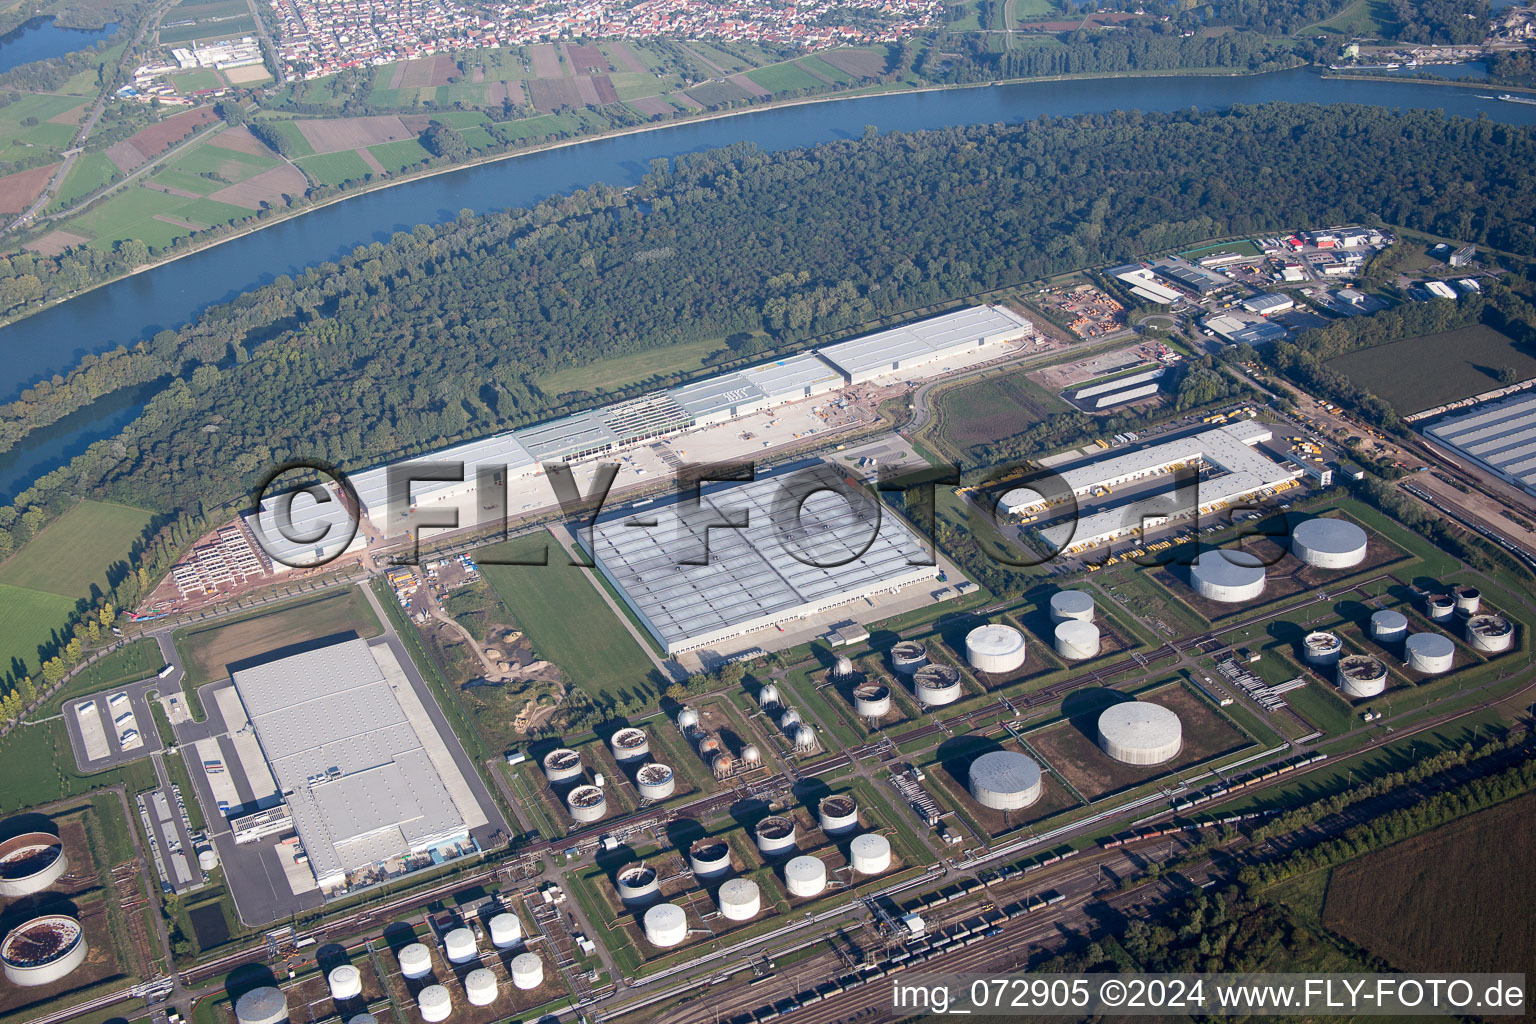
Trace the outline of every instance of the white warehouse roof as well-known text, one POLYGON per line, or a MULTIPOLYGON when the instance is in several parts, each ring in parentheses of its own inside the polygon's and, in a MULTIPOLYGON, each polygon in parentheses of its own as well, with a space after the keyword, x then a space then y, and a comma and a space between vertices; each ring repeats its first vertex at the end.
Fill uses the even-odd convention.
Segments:
MULTIPOLYGON (((508 480, 535 475, 540 470, 537 462, 511 431, 463 443, 428 455, 416 457, 404 463, 447 462, 463 463, 465 482, 423 481, 412 485, 410 496, 417 505, 450 498, 473 486, 480 466, 504 468, 508 480)), ((349 477, 357 493, 361 506, 371 519, 382 526, 388 498, 387 467, 378 467, 349 477)))
MULTIPOLYGON (((841 493, 818 492, 805 500, 796 523, 792 508, 774 508, 788 473, 747 482, 705 486, 698 507, 680 503, 624 508, 600 517, 590 536, 597 565, 668 653, 685 651, 786 620, 808 616, 844 603, 936 576, 938 567, 910 564, 926 556, 926 548, 903 521, 886 511, 875 528, 860 522, 841 493), (721 526, 746 516, 745 529, 721 526), (708 542, 708 564, 683 564, 703 557, 708 542)), ((809 470, 817 483, 830 486, 841 480, 835 468, 821 464, 809 470)))
POLYGON ((1001 306, 978 306, 963 309, 921 321, 821 348, 819 354, 844 372, 850 381, 855 383, 940 359, 952 354, 1016 338, 1031 328, 1028 321, 1001 306))
POLYGON ((1274 436, 1268 427, 1250 420, 1215 427, 1175 440, 1140 447, 1114 456, 1071 466, 1059 473, 1075 495, 1082 496, 1101 486, 1111 486, 1165 471, 1175 464, 1190 464, 1203 461, 1232 473, 1248 472, 1261 477, 1283 472, 1277 464, 1251 447, 1274 436))
POLYGON ((259 548, 272 558, 272 570, 279 574, 295 567, 302 568, 321 563, 366 545, 366 537, 355 526, 350 511, 332 487, 324 489, 325 501, 319 500, 309 491, 294 491, 265 498, 257 511, 244 517, 248 527, 259 548))
POLYGON ((843 385, 842 374, 815 353, 804 353, 783 360, 746 369, 740 373, 755 385, 773 402, 791 401, 837 390, 843 385))
POLYGON ((1477 406, 1473 411, 1444 419, 1425 431, 1435 439, 1459 451, 1527 490, 1536 493, 1536 392, 1525 392, 1515 396, 1477 406))
POLYGON ((408 714, 396 691, 411 687, 389 647, 373 648, 363 640, 351 640, 233 672, 233 682, 290 812, 318 882, 325 888, 339 884, 347 873, 399 854, 434 848, 467 836, 469 828, 485 820, 413 692, 406 703, 417 713, 408 714), (452 772, 447 785, 442 770, 452 772))

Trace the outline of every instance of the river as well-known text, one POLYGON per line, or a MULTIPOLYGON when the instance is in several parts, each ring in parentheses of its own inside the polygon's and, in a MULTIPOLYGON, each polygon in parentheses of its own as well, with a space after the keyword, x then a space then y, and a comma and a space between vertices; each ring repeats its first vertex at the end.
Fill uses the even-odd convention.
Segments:
POLYGON ((7 72, 20 65, 59 56, 94 45, 98 41, 108 38, 116 32, 118 23, 110 23, 99 29, 77 29, 57 26, 52 17, 35 17, 0 37, 0 73, 7 72))
MULTIPOLYGON (((479 212, 522 206, 598 182, 619 186, 637 184, 651 160, 750 140, 768 151, 857 137, 871 123, 883 131, 932 129, 958 124, 1017 123, 1042 115, 1063 116, 1126 109, 1165 111, 1190 108, 1213 109, 1272 101, 1375 104, 1396 108, 1425 108, 1519 124, 1536 124, 1536 106, 1479 98, 1479 91, 1418 82, 1329 80, 1306 68, 1255 76, 1175 76, 1023 83, 973 89, 891 94, 775 108, 586 142, 425 178, 356 196, 108 285, 0 329, 0 399, 8 399, 33 382, 73 366, 82 355, 134 343, 189 321, 205 308, 256 287, 422 223, 448 221, 465 207, 479 212)), ((8 498, 38 474, 68 460, 56 437, 50 442, 26 443, 0 457, 0 498, 8 498)), ((70 450, 119 430, 122 408, 93 431, 80 413, 71 418, 70 450)))

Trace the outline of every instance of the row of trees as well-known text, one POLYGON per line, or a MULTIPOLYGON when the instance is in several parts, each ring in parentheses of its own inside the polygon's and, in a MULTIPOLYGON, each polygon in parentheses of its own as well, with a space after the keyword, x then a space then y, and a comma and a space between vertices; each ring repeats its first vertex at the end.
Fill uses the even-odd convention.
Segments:
POLYGON ((962 83, 1010 78, 1089 74, 1112 74, 1193 68, 1227 68, 1256 72, 1290 67, 1302 62, 1294 46, 1283 40, 1275 41, 1253 32, 1234 32, 1218 35, 1182 34, 1167 23, 1156 22, 1150 25, 1081 30, 1059 35, 1059 45, 1006 47, 1001 37, 971 34, 940 35, 915 62, 912 69, 922 77, 945 83, 962 83))
POLYGON ((1421 782, 1449 770, 1529 742, 1529 733, 1511 731, 1499 739, 1490 739, 1479 744, 1465 743, 1433 753, 1417 760, 1409 767, 1348 785, 1329 795, 1295 807, 1265 821, 1251 831, 1250 838, 1256 843, 1290 833, 1361 803, 1421 782))
POLYGON ((1390 430, 1399 429, 1398 414, 1388 402, 1327 365, 1329 361, 1347 353, 1400 340, 1439 333, 1480 322, 1484 311, 1484 299, 1478 294, 1451 301, 1409 302, 1376 314, 1338 320, 1328 326, 1305 331, 1293 341, 1278 341, 1267 349, 1263 357, 1271 367, 1306 388, 1311 393, 1323 395, 1355 411, 1372 424, 1390 430))
POLYGON ((1536 789, 1536 760, 1527 759, 1493 776, 1476 778, 1454 789, 1430 796, 1408 807, 1396 810, 1348 829, 1340 836, 1295 852, 1282 860, 1247 866, 1239 874, 1239 882, 1250 888, 1266 888, 1289 878, 1350 860, 1536 789))

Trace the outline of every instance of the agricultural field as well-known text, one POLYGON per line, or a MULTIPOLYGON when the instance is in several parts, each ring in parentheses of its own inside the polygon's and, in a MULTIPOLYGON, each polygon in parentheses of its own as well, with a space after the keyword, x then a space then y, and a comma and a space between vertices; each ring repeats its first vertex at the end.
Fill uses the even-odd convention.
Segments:
POLYGON ((93 585, 107 589, 107 570, 111 564, 126 557, 131 547, 151 521, 151 513, 122 505, 87 500, 76 505, 53 522, 0 566, 0 584, 57 594, 72 598, 89 597, 93 585))
POLYGON ((140 185, 123 191, 68 221, 70 231, 87 238, 94 248, 110 249, 117 240, 136 238, 153 247, 164 247, 177 237, 185 236, 196 230, 243 219, 251 214, 251 209, 196 195, 178 195, 140 185))
POLYGON ((1512 367, 1520 380, 1536 377, 1536 357, 1521 349, 1513 339, 1489 326, 1475 325, 1443 333, 1399 341, 1354 352, 1330 360, 1326 366, 1387 401, 1402 416, 1498 388, 1500 368, 1512 367))
POLYGON ((375 170, 362 156, 352 150, 318 155, 300 159, 294 162, 318 185, 338 185, 347 181, 364 179, 375 170))
POLYGON ((933 400, 934 417, 930 435, 937 446, 947 454, 961 456, 974 447, 992 442, 1019 432, 1040 421, 1050 414, 1068 408, 1057 397, 1047 393, 1020 371, 1010 371, 992 375, 945 390, 933 400))
POLYGON ((59 188, 52 206, 56 209, 65 209, 76 204, 80 200, 110 183, 121 175, 112 162, 104 153, 85 153, 78 157, 59 188))
POLYGON ((1372 38, 1381 36, 1397 23, 1388 0, 1358 0, 1329 20, 1317 23, 1299 31, 1296 35, 1302 37, 1323 33, 1336 35, 1346 40, 1361 37, 1372 38))
POLYGON ((375 158, 376 162, 389 171, 394 172, 415 166, 431 158, 431 153, 414 138, 369 147, 368 152, 375 158))
POLYGON ((356 587, 342 590, 230 621, 178 631, 174 638, 186 666, 185 686, 189 688, 228 677, 230 664, 280 650, 287 646, 349 632, 363 638, 377 636, 382 630, 364 595, 356 587))
POLYGON ((1338 866, 1329 879, 1323 912, 1323 924, 1404 971, 1511 971, 1536 960, 1536 887, 1529 850, 1536 844, 1536 794, 1528 794, 1338 866))
POLYGON ((0 657, 5 658, 5 668, 14 675, 37 675, 42 660, 38 654, 38 647, 49 643, 57 630, 63 628, 76 603, 75 599, 56 594, 0 583, 0 657))
POLYGON ((563 670, 571 683, 594 697, 624 689, 640 693, 659 691, 650 659, 603 601, 595 571, 569 565, 567 555, 547 532, 540 532, 476 551, 475 556, 482 572, 525 633, 537 656, 553 662, 563 670), (533 562, 548 544, 548 565, 494 564, 518 559, 533 562))
POLYGON ((748 72, 745 76, 771 93, 777 93, 805 89, 813 89, 827 84, 793 62, 778 64, 748 72))
POLYGON ((178 3, 168 11, 160 23, 158 37, 162 46, 181 45, 194 41, 208 42, 237 37, 254 32, 255 26, 248 5, 242 0, 212 0, 202 3, 178 3))

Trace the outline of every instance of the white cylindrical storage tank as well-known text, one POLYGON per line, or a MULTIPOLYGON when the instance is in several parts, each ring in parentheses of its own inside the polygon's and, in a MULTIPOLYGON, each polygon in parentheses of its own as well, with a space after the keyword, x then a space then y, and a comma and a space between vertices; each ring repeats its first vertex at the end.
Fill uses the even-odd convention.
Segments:
POLYGON ((465 976, 464 983, 467 1001, 473 1006, 486 1006, 492 1004, 497 996, 497 980, 493 972, 485 968, 478 968, 471 971, 465 976))
POLYGON ((1453 668, 1455 647, 1450 638, 1438 633, 1421 632, 1410 635, 1405 642, 1405 660, 1409 668, 1423 674, 1441 674, 1453 668))
POLYGON ((818 745, 815 732, 809 725, 802 723, 794 731, 794 740, 797 751, 802 752, 808 752, 816 750, 818 745))
POLYGON ((1083 620, 1069 619, 1057 624, 1054 630, 1055 650, 1065 660, 1082 660, 1095 657, 1100 653, 1100 630, 1094 623, 1083 620))
POLYGON ((794 849, 796 842, 796 826, 792 819, 783 816, 773 815, 762 819, 755 828, 754 832, 759 850, 766 855, 782 854, 794 849))
POLYGON ((761 911, 761 897, 758 885, 749 879, 735 878, 724 881, 718 892, 718 903, 722 916, 729 920, 736 921, 750 920, 761 911))
POLYGON ((610 743, 615 760, 622 764, 632 761, 639 761, 645 759, 649 752, 648 739, 644 729, 628 727, 619 730, 611 736, 610 743))
POLYGON ((559 782, 579 778, 583 772, 580 754, 572 748, 557 748, 546 755, 543 760, 543 767, 550 782, 559 782))
POLYGON ((662 800, 674 794, 675 790, 675 774, 669 766, 660 763, 652 762, 641 767, 636 776, 639 795, 645 800, 662 800))
POLYGON ((238 1024, 278 1024, 289 1019, 286 998, 281 990, 273 986, 264 986, 247 991, 235 1003, 235 1018, 238 1024))
POLYGON ((1377 658, 1359 655, 1341 658, 1337 667, 1337 682, 1344 694, 1351 698, 1367 698, 1377 696, 1384 692, 1388 676, 1386 665, 1377 658))
POLYGON ((862 718, 880 718, 891 711, 892 702, 889 688, 884 684, 873 682, 864 682, 855 687, 853 693, 856 714, 862 718))
POLYGON ((417 996, 418 1007, 423 1020, 431 1024, 445 1020, 451 1015, 452 1009, 451 997, 446 986, 435 984, 424 987, 417 996))
POLYGON ((452 964, 463 964, 477 959, 476 942, 473 933, 467 927, 460 927, 448 931, 443 938, 445 956, 452 964))
POLYGON ((850 859, 855 872, 866 875, 877 875, 889 869, 891 865, 891 846, 887 838, 875 833, 865 833, 854 838, 850 845, 850 859))
POLYGON ((521 920, 514 914, 505 912, 493 916, 489 922, 491 939, 494 946, 499 949, 506 949, 515 946, 523 939, 523 928, 521 920))
POLYGON ((197 850, 197 860, 199 868, 205 872, 212 870, 218 866, 218 857, 216 852, 212 846, 204 846, 197 850))
POLYGON ((1198 555, 1190 567, 1191 585, 1198 595, 1209 600, 1226 603, 1239 603, 1257 599, 1264 590, 1266 577, 1264 567, 1256 556, 1241 551, 1209 550, 1198 555))
POLYGON ((1389 609, 1382 609, 1373 613, 1370 620, 1370 630, 1372 639, 1381 644, 1401 642, 1406 637, 1408 630, 1408 620, 1402 613, 1389 609))
POLYGON ((754 744, 749 744, 744 745, 741 752, 741 759, 743 766, 750 767, 761 764, 762 760, 761 753, 758 747, 754 744))
POLYGON ((761 687, 758 693, 758 701, 760 706, 771 706, 780 702, 779 692, 775 684, 769 683, 761 687))
POLYGON ((963 695, 959 670, 951 666, 931 664, 918 670, 913 677, 914 693, 919 702, 926 707, 944 706, 956 702, 963 695))
POLYGON ((780 716, 779 723, 782 729, 787 732, 792 733, 794 727, 798 725, 801 721, 801 717, 797 711, 791 708, 787 710, 780 716))
POLYGON ((690 865, 696 877, 705 878, 720 875, 730 870, 731 866, 729 847, 723 840, 713 839, 701 839, 694 842, 690 849, 690 865))
POLYGON ((1330 667, 1336 664, 1341 656, 1343 647, 1342 640, 1334 632, 1316 631, 1308 634, 1304 637, 1302 646, 1304 660, 1311 665, 1321 667, 1330 667))
POLYGON ((357 967, 350 964, 343 964, 330 971, 328 977, 329 990, 333 1000, 342 1000, 354 998, 361 995, 362 991, 361 975, 357 967))
POLYGON ((526 952, 513 958, 511 962, 511 973, 514 986, 520 990, 531 990, 537 988, 544 982, 544 968, 542 960, 536 953, 526 952))
POLYGON ((699 725, 699 715, 693 708, 684 706, 679 712, 677 719, 677 724, 680 730, 685 733, 699 725))
POLYGON ((827 880, 827 872, 824 862, 815 857, 802 855, 794 857, 786 863, 784 871, 787 889, 792 896, 803 898, 819 895, 825 888, 827 880))
POLYGON ((0 897, 13 898, 29 895, 45 890, 67 871, 67 860, 60 837, 46 832, 30 832, 15 836, 0 844, 0 897))
POLYGON ((1291 553, 1306 564, 1320 568, 1333 570, 1353 567, 1364 561, 1367 553, 1367 535, 1361 527, 1344 519, 1318 517, 1298 524, 1291 534, 1291 553))
POLYGON ((621 869, 616 876, 616 887, 622 903, 626 906, 635 906, 648 905, 660 898, 659 875, 655 869, 643 863, 636 863, 621 869))
POLYGON ((1176 713, 1169 709, 1149 702, 1132 700, 1111 706, 1101 713, 1098 720, 1099 745, 1109 756, 1123 763, 1142 766, 1166 762, 1178 754, 1182 745, 1182 725, 1176 713))
POLYGON ((594 822, 602 818, 606 812, 606 797, 602 789, 594 785, 582 785, 571 791, 567 798, 568 809, 575 820, 582 823, 594 822))
POLYGON ((926 645, 918 641, 900 641, 891 649, 891 659, 893 670, 901 675, 910 676, 920 668, 928 664, 928 653, 926 645))
POLYGON ((88 949, 83 929, 78 921, 64 914, 50 914, 31 919, 11 930, 0 944, 0 965, 7 980, 16 986, 27 987, 47 985, 64 978, 84 962, 88 949))
POLYGON ((857 805, 853 798, 842 794, 823 797, 818 804, 819 823, 823 831, 829 835, 837 835, 857 829, 859 822, 857 805))
POLYGON ((1469 616, 1475 614, 1479 611, 1481 594, 1479 589, 1471 586, 1463 586, 1457 588, 1454 594, 1457 612, 1469 616))
POLYGON ((1042 792, 1042 776, 1038 764, 1027 755, 1013 751, 999 750, 981 755, 971 762, 968 772, 968 788, 973 798, 984 807, 999 810, 1012 810, 1025 808, 1038 800, 1042 792))
POLYGON ((1059 623, 1070 620, 1092 621, 1094 614, 1094 601, 1091 595, 1081 590, 1063 590, 1052 595, 1049 602, 1049 613, 1052 623, 1059 623))
POLYGON ((679 945, 686 937, 688 928, 686 914, 682 907, 669 903, 664 903, 652 907, 646 911, 643 920, 645 937, 652 945, 664 948, 679 945))
POLYGON ((432 967, 429 950, 424 944, 417 942, 406 945, 399 951, 398 958, 402 974, 407 979, 414 980, 425 977, 431 973, 432 967))
POLYGON ((1016 671, 1024 665, 1026 655, 1024 635, 1018 630, 1003 624, 986 624, 971 630, 966 637, 966 659, 973 669, 994 674, 1004 674, 1016 671))
POLYGON ((1442 622, 1449 620, 1454 614, 1456 605, 1454 598, 1448 594, 1430 595, 1427 599, 1427 616, 1431 621, 1442 622))
POLYGON ((1468 620, 1466 634, 1467 641, 1474 650, 1485 653, 1497 653, 1505 651, 1511 647, 1513 638, 1513 628, 1510 622, 1502 616, 1489 614, 1474 614, 1468 620))

